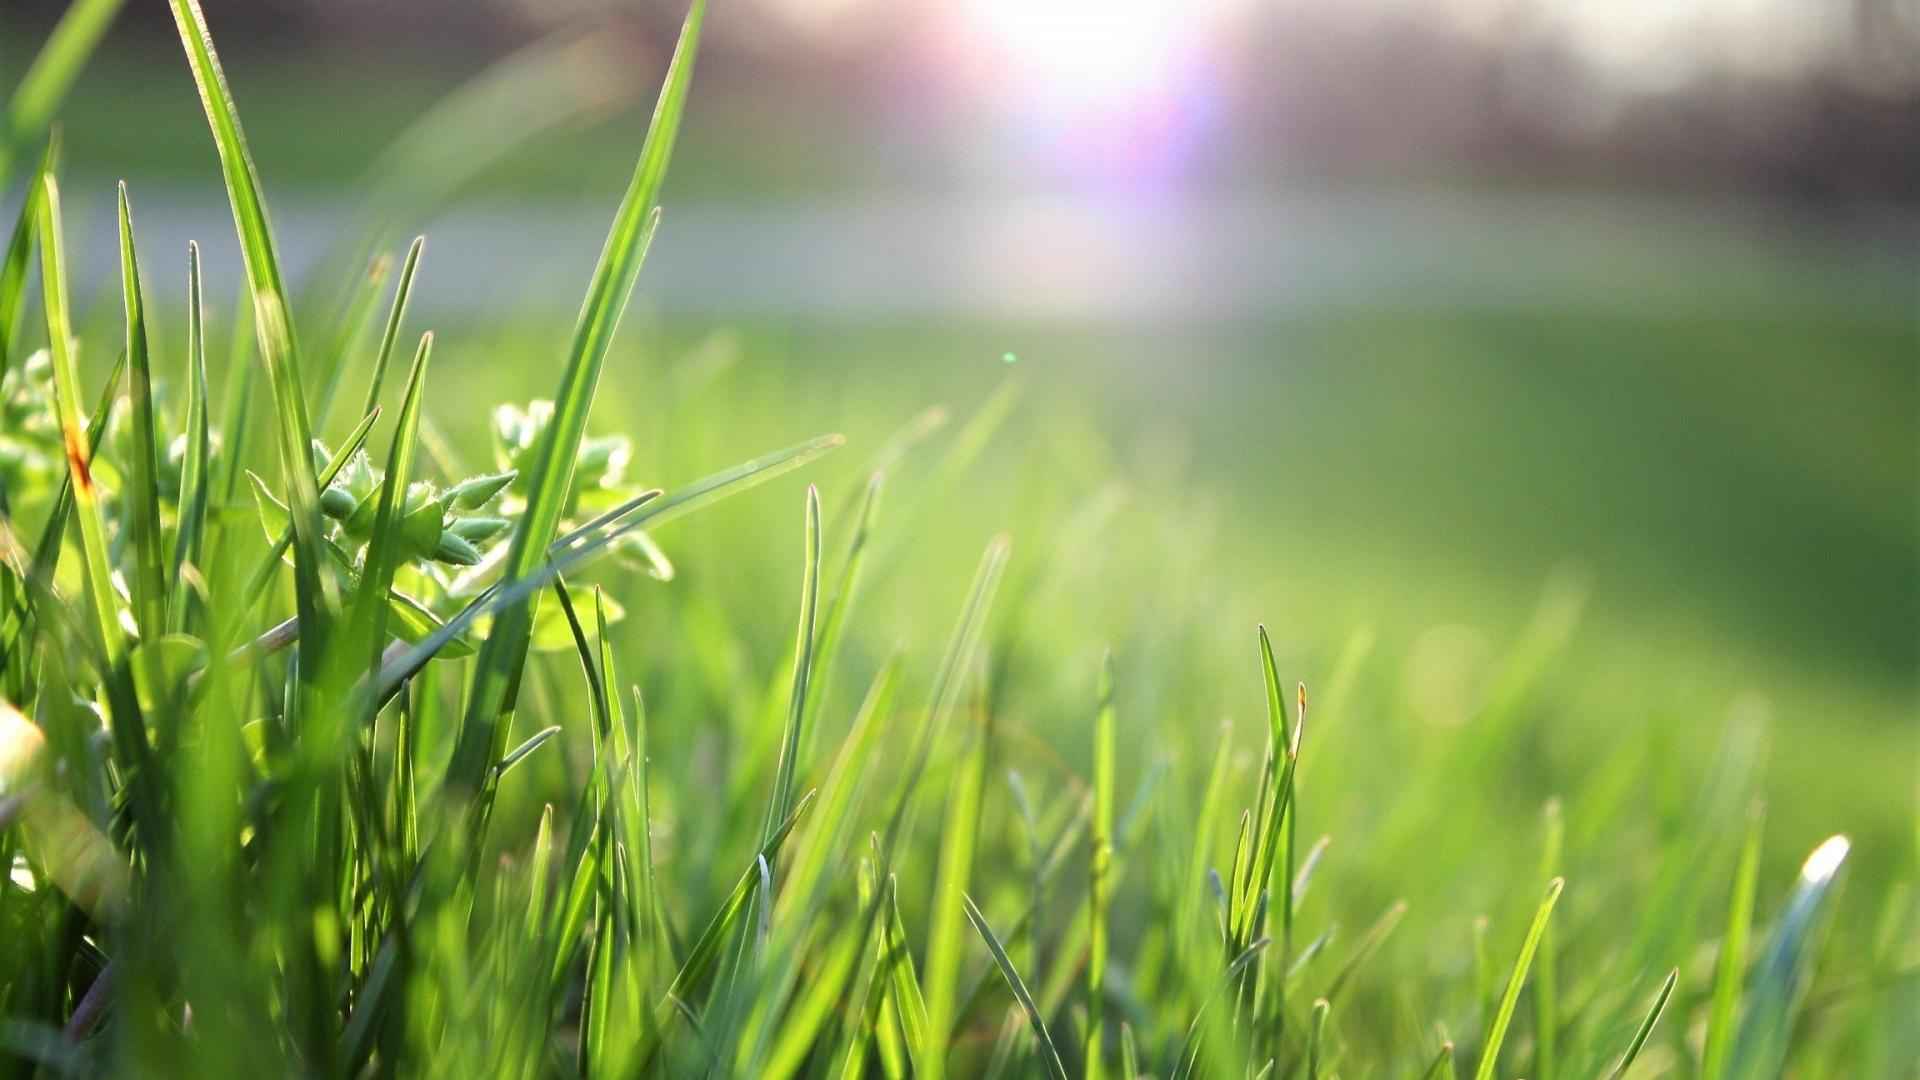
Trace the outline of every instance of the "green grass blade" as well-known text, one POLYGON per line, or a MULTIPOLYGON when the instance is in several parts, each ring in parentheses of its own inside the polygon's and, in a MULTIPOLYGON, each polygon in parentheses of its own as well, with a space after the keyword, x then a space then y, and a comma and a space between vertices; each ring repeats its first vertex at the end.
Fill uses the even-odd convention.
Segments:
MULTIPOLYGON (((694 0, 684 23, 636 168, 607 238, 574 331, 551 422, 547 425, 529 482, 526 508, 505 561, 504 576, 510 580, 529 576, 544 559, 565 508, 578 451, 607 352, 626 307, 657 221, 655 206, 681 120, 705 11, 705 0, 694 0)), ((531 641, 532 607, 516 605, 500 613, 478 657, 445 786, 468 797, 479 793, 485 767, 499 756, 513 702, 509 700, 531 641)), ((476 825, 484 825, 489 804, 482 794, 476 805, 476 825)))
POLYGON ((56 416, 64 444, 75 514, 79 522, 95 631, 109 663, 116 665, 125 657, 126 647, 119 617, 119 601, 113 589, 106 530, 90 466, 91 453, 87 449, 79 410, 80 396, 78 366, 72 334, 59 191, 56 180, 48 175, 43 182, 38 209, 38 227, 42 264, 43 297, 54 372, 56 416))
POLYGON ((884 898, 886 945, 889 997, 898 1020, 908 1056, 916 1076, 944 1075, 944 1040, 936 1041, 898 907, 898 887, 894 876, 889 874, 884 898))
MULTIPOLYGON (((4 258, 0 263, 0 379, 10 369, 12 352, 16 348, 28 276, 31 269, 36 218, 45 178, 55 172, 60 142, 56 136, 49 141, 36 172, 30 179, 4 258)), ((0 188, 4 188, 4 175, 0 175, 0 188)))
POLYGON ((117 187, 117 201, 126 353, 128 358, 128 388, 134 441, 131 484, 129 493, 130 543, 136 565, 131 583, 132 612, 143 641, 154 641, 164 631, 166 596, 158 499, 159 492, 157 434, 151 388, 152 382, 144 300, 126 184, 117 187))
MULTIPOLYGON (((414 466, 425 379, 433 347, 433 334, 423 334, 410 370, 403 404, 396 422, 372 532, 368 541, 360 584, 350 618, 350 640, 365 651, 365 670, 376 670, 385 647, 389 606, 387 598, 401 561, 402 508, 414 466)), ((358 670, 361 665, 349 656, 345 662, 358 670)))
POLYGON ((6 130, 0 133, 0 189, 4 189, 11 174, 11 159, 21 148, 37 141, 47 130, 65 96, 122 6, 123 0, 77 0, 68 7, 7 101, 6 130))
MULTIPOLYGON (((688 953, 666 994, 656 1009, 656 1020, 662 1033, 680 1011, 673 1003, 688 1001, 701 989, 717 965, 728 941, 734 939, 762 881, 759 869, 762 861, 771 862, 815 795, 810 791, 799 800, 793 812, 760 849, 755 859, 747 868, 688 953)), ((643 1067, 658 1049, 658 1035, 644 1042, 640 1059, 643 1067)))
POLYGON ((1833 894, 1851 846, 1846 836, 1833 836, 1821 844, 1804 862, 1794 891, 1778 921, 1768 945, 1751 976, 1746 1008, 1727 1075, 1742 1080, 1770 1080, 1783 1074, 1791 1045, 1794 1018, 1813 968, 1824 910, 1833 894))
MULTIPOLYGON (((1550 921, 1545 929, 1535 966, 1533 1001, 1535 1008, 1534 1080, 1551 1080, 1558 1075, 1558 1032, 1559 1026, 1556 934, 1554 926, 1550 921)), ((1543 815, 1545 833, 1541 876, 1550 879, 1560 876, 1565 831, 1560 802, 1557 798, 1548 800, 1543 815)))
POLYGON ((965 944, 961 905, 971 882, 980 818, 980 810, 988 753, 988 742, 984 725, 976 725, 964 735, 965 747, 958 760, 946 800, 946 812, 940 839, 926 951, 927 1034, 930 1041, 924 1058, 915 1058, 918 1074, 937 1078, 944 1075, 947 1046, 957 1019, 960 964, 965 944))
POLYGON ((1736 867, 1726 929, 1721 942, 1707 1022, 1701 1069, 1701 1080, 1718 1080, 1724 1074, 1736 1027, 1735 1023, 1746 964, 1746 952, 1756 894, 1764 825, 1764 812, 1757 804, 1751 813, 1736 867))
POLYGON ((1443 1043, 1435 1057, 1422 1075, 1424 1080, 1452 1080, 1455 1075, 1454 1054, 1454 1045, 1450 1040, 1443 1043))
POLYGON ((1092 850, 1089 862, 1089 945, 1087 967, 1088 1018, 1084 1054, 1086 1078, 1097 1080, 1103 1075, 1105 984, 1109 945, 1109 927, 1114 849, 1113 822, 1115 799, 1115 712, 1113 698, 1114 666, 1110 650, 1103 658, 1097 695, 1093 756, 1094 809, 1092 823, 1092 850))
POLYGON ((361 409, 363 415, 371 412, 377 404, 379 396, 410 298, 419 262, 424 250, 425 236, 418 236, 410 245, 397 282, 394 296, 376 355, 361 409))
POLYGON ((1345 963, 1330 983, 1324 997, 1330 1001, 1335 1000, 1361 967, 1376 953, 1407 912, 1407 903, 1403 900, 1394 903, 1364 934, 1345 963))
POLYGON ((1648 1012, 1640 1024, 1621 1059, 1609 1074, 1609 1080, 1618 1080, 1623 1077, 1643 1047, 1661 1016, 1676 985, 1679 973, 1676 967, 1668 975, 1648 1012))
POLYGON ((1056 1080, 1067 1080, 1067 1073, 1056 1046, 1032 997, 1001 943, 970 896, 964 898, 967 917, 985 942, 1016 999, 1025 1011, 1042 1052, 1041 1057, 1048 1074, 1056 1080))
POLYGON ((1330 1013, 1331 1003, 1324 997, 1313 1002, 1308 1038, 1306 1078, 1310 1080, 1318 1080, 1321 1075, 1321 1063, 1324 1050, 1325 1030, 1330 1013))
MULTIPOLYGON (((855 601, 884 482, 884 472, 874 472, 869 477, 839 578, 821 621, 815 653, 812 681, 817 688, 808 695, 808 712, 816 715, 823 699, 831 687, 830 680, 835 659, 855 601)), ((803 726, 802 757, 810 759, 818 727, 817 716, 809 715, 803 726)))
POLYGON ((312 655, 323 655, 329 619, 338 606, 331 579, 322 572, 323 553, 318 495, 310 449, 313 434, 300 374, 297 334, 255 168, 199 0, 169 0, 176 26, 212 132, 232 210, 251 294, 256 337, 274 395, 295 554, 296 597, 304 644, 312 655))
POLYGON ((324 433, 328 426, 333 407, 350 358, 364 336, 392 268, 391 256, 383 253, 372 259, 351 290, 331 340, 320 355, 318 378, 320 389, 312 407, 312 423, 315 432, 324 433))
MULTIPOLYGON (((267 587, 294 539, 292 528, 284 528, 256 567, 242 593, 242 604, 233 616, 236 624, 250 615, 252 609, 267 587)), ((366 414, 328 460, 319 473, 318 484, 322 488, 331 483, 355 452, 363 446, 380 414, 377 407, 366 414)), ((237 636, 230 631, 227 637, 237 636)))
POLYGON ((807 702, 815 649, 821 546, 820 500, 817 488, 809 484, 806 493, 804 515, 804 550, 800 605, 787 719, 781 737, 776 774, 762 830, 763 842, 787 815, 800 766, 797 759, 803 740, 802 726, 807 713, 807 702))
POLYGON ((1564 888, 1564 879, 1556 878, 1551 881, 1531 923, 1484 1042, 1475 1076, 1477 1080, 1493 1080, 1499 1053, 1529 971, 1553 909, 1564 888))
POLYGON ((173 591, 167 614, 167 628, 170 633, 186 631, 193 593, 182 571, 188 566, 199 567, 203 559, 210 476, 210 437, 208 423, 209 390, 206 371, 204 314, 200 252, 197 244, 188 244, 188 326, 186 452, 184 457, 173 558, 173 591))

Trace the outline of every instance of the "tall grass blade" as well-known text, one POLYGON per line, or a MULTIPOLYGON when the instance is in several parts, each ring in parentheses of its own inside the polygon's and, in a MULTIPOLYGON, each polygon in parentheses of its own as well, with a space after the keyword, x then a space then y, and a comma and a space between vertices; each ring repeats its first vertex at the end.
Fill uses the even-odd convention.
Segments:
POLYGON ((376 354, 374 365, 360 411, 363 415, 372 411, 378 403, 379 396, 410 298, 420 259, 424 251, 425 236, 418 236, 411 244, 403 263, 388 316, 376 354))
POLYGON ((1751 977, 1745 1013, 1726 1075, 1741 1080, 1769 1080, 1783 1074, 1790 1050, 1794 1018, 1813 968, 1825 909, 1832 896, 1850 850, 1850 841, 1838 834, 1821 843, 1806 859, 1794 890, 1751 977))
POLYGON ((122 6, 122 0, 76 0, 66 10, 7 101, 5 132, 0 132, 0 189, 4 189, 10 176, 12 159, 22 148, 36 142, 47 131, 63 99, 122 6))
POLYGON ((1735 1023, 1746 965, 1746 954, 1756 894, 1764 824, 1764 811, 1756 804, 1751 811, 1735 871, 1727 922, 1716 964, 1715 977, 1708 1015, 1701 1067, 1701 1080, 1718 1080, 1724 1075, 1735 1032, 1735 1023))
POLYGON ((1109 945, 1109 928, 1114 850, 1113 825, 1115 798, 1115 711, 1113 698, 1114 666, 1110 650, 1103 657, 1097 694, 1093 755, 1094 806, 1089 867, 1089 942, 1087 968, 1087 1025, 1084 1054, 1086 1078, 1096 1080, 1103 1076, 1105 986, 1109 945))
POLYGON ((1037 1005, 1001 943, 970 896, 964 898, 967 917, 989 948, 995 962, 1018 1002, 1026 1013, 1041 1050, 1040 1056, 1047 1074, 1056 1080, 1068 1080, 1066 1069, 1037 1005))
POLYGON ((762 830, 763 842, 787 815, 800 764, 797 760, 804 738, 802 729, 807 713, 808 696, 815 651, 816 612, 818 603, 821 547, 820 501, 817 487, 809 485, 806 492, 804 515, 804 550, 799 618, 796 633, 792 679, 786 723, 781 736, 776 774, 762 830))
POLYGON ((1484 1041, 1478 1066, 1475 1074, 1476 1080, 1494 1080, 1498 1057, 1521 992, 1552 911, 1564 888, 1564 879, 1556 878, 1551 881, 1529 928, 1484 1041))
POLYGON ((300 374, 298 337, 257 175, 199 0, 170 0, 172 12, 213 136, 229 196, 252 298, 256 337, 274 395, 295 555, 296 601, 305 646, 311 655, 323 655, 329 620, 338 606, 331 580, 322 573, 323 553, 318 492, 310 451, 313 434, 300 374))
MULTIPOLYGON (((626 307, 657 221, 655 206, 681 120, 705 11, 705 0, 694 0, 684 23, 636 168, 607 238, 574 331, 552 416, 542 437, 528 486, 527 505, 503 565, 506 580, 521 579, 536 571, 554 537, 566 504, 579 446, 607 352, 626 307)), ((478 796, 471 825, 483 830, 491 803, 480 791, 485 767, 498 757, 510 728, 511 701, 531 639, 532 607, 516 605, 501 612, 478 656, 445 786, 465 797, 478 796)))
POLYGON ((143 641, 155 641, 163 631, 167 596, 161 550, 157 432, 151 386, 152 382, 145 308, 127 189, 123 181, 117 188, 118 219, 126 350, 133 439, 132 483, 128 492, 130 536, 135 565, 131 591, 133 615, 143 641))
POLYGON ((1676 985, 1679 973, 1676 967, 1669 973, 1648 1012, 1637 1029, 1621 1059, 1609 1074, 1608 1080, 1620 1080, 1637 1057, 1660 1018, 1676 985))
MULTIPOLYGON (((27 281, 31 267, 37 215, 45 178, 54 174, 58 158, 59 138, 51 138, 29 183, 0 268, 0 378, 4 378, 11 365, 12 354, 17 346, 27 281)), ((0 188, 4 188, 4 175, 0 175, 0 188)))
POLYGON ((187 630, 193 593, 184 572, 187 567, 199 567, 204 560, 206 522, 209 498, 211 444, 208 421, 209 392, 205 356, 205 330, 200 253, 197 243, 188 244, 188 299, 187 388, 188 404, 179 506, 172 565, 173 590, 167 614, 167 629, 171 634, 187 630))

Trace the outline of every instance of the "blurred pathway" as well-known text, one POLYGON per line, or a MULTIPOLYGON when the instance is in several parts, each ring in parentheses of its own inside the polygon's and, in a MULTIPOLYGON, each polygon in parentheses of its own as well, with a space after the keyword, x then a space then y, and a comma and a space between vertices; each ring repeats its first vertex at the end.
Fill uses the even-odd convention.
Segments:
MULTIPOLYGON (((1823 218, 1761 205, 1585 196, 1450 193, 1275 196, 1162 204, 1058 198, 670 204, 640 283, 636 303, 656 312, 714 318, 765 316, 841 319, 920 317, 1122 321, 1255 320, 1340 307, 1484 308, 1685 314, 1786 305, 1900 317, 1920 298, 1920 219, 1889 214, 1823 218)), ((475 202, 409 228, 430 237, 416 303, 440 313, 575 310, 613 209, 548 203, 475 202)), ((150 290, 173 290, 183 278, 185 242, 197 238, 207 255, 210 298, 231 296, 239 261, 225 205, 194 192, 134 191, 139 237, 150 290)), ((80 295, 110 284, 117 270, 109 184, 69 183, 69 219, 80 295)), ((351 221, 351 206, 283 197, 272 204, 283 256, 296 282, 351 221)))

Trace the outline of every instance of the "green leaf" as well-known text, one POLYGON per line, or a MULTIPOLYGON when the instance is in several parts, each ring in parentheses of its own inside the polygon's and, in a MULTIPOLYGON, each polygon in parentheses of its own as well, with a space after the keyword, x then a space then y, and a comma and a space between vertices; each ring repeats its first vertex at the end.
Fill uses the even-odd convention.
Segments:
POLYGON ((1707 1022, 1701 1069, 1701 1080, 1718 1080, 1724 1073, 1734 1034, 1742 980, 1746 967, 1746 953, 1756 893, 1765 814, 1757 803, 1750 814, 1735 873, 1729 906, 1727 926, 1721 941, 1707 1022))
POLYGON ((1551 881, 1532 921, 1485 1039, 1476 1073, 1476 1080, 1493 1080, 1500 1051, 1527 975, 1553 909, 1564 888, 1564 879, 1556 878, 1551 881))
MULTIPOLYGON (((56 136, 49 141, 36 172, 30 179, 4 258, 0 263, 0 378, 4 378, 11 365, 11 360, 21 322, 20 315, 25 296, 25 286, 31 266, 35 224, 45 178, 55 173, 60 141, 56 136)), ((4 165, 0 163, 0 188, 4 188, 4 165)), ((0 158, 6 153, 4 146, 0 146, 0 158)))
POLYGON ((410 372, 402 408, 396 422, 374 524, 364 559, 357 597, 349 616, 349 640, 364 650, 364 666, 348 656, 346 671, 377 671, 386 644, 388 613, 386 598, 402 560, 401 516, 403 495, 412 477, 425 377, 432 351, 433 334, 422 336, 410 372))
POLYGON ((1093 755, 1094 811, 1092 825, 1092 850, 1089 862, 1089 946, 1087 968, 1088 1019, 1084 1053, 1086 1078, 1097 1080, 1103 1075, 1105 993, 1114 849, 1113 824, 1115 797, 1115 713, 1113 699, 1113 658, 1110 650, 1103 657, 1097 694, 1093 755))
POLYGON ((10 176, 11 157, 21 148, 38 140, 48 128, 66 94, 120 10, 123 0, 75 0, 60 19, 7 101, 5 130, 0 133, 0 190, 4 189, 10 176))
POLYGON ((1609 1074, 1609 1080, 1618 1080, 1625 1075, 1627 1070, 1642 1049, 1662 1014, 1677 982, 1679 972, 1676 967, 1668 975, 1648 1012, 1642 1021, 1621 1059, 1609 1074))
MULTIPOLYGON (((507 580, 526 578, 542 563, 566 507, 578 450, 605 359, 643 261, 658 219, 655 207, 681 120, 705 11, 705 0, 694 0, 682 29, 636 168, 607 238, 574 331, 550 423, 544 431, 529 484, 526 508, 505 561, 504 575, 507 580)), ((528 606, 516 605, 501 612, 478 657, 446 784, 449 790, 475 799, 473 825, 483 828, 491 801, 480 789, 484 768, 498 758, 508 732, 513 692, 530 643, 532 612, 528 606)))
POLYGON ((797 760, 803 741, 803 724, 807 715, 808 695, 815 648, 816 616, 819 592, 821 533, 819 493, 815 486, 809 485, 806 491, 804 518, 804 549, 800 603, 788 713, 781 739, 776 774, 762 830, 763 841, 787 814, 800 765, 797 760))
POLYGON ((193 593, 182 570, 189 566, 199 567, 203 559, 210 476, 209 392, 206 372, 204 315, 199 245, 188 243, 188 369, 187 373, 188 401, 182 479, 173 557, 173 591, 166 616, 169 633, 187 630, 193 593))
POLYGON ((176 26, 212 132, 232 210, 252 298, 256 337, 274 394, 293 536, 297 608, 305 645, 311 655, 322 656, 332 614, 338 607, 331 578, 322 572, 324 555, 318 492, 309 451, 313 435, 300 374, 297 334, 255 168, 198 0, 169 0, 176 26))
POLYGON ((143 639, 154 640, 164 632, 167 595, 164 576, 159 508, 158 438, 151 389, 151 374, 144 302, 127 190, 124 182, 117 187, 119 235, 126 351, 129 370, 128 394, 131 404, 133 445, 132 482, 127 494, 135 568, 131 589, 135 622, 143 639))
POLYGON ((1783 1074, 1790 1048, 1795 1016, 1812 972, 1824 910, 1830 901, 1851 847, 1847 837, 1836 835, 1821 843, 1804 862, 1795 888, 1776 924, 1772 936, 1751 977, 1746 1009, 1727 1075, 1742 1080, 1770 1080, 1783 1074))
POLYGON ((423 253, 425 236, 418 236, 411 244, 404 261, 386 323, 378 349, 361 410, 362 414, 370 413, 377 403, 387 369, 410 298, 420 258, 423 253))
POLYGON ((1025 1012, 1042 1051, 1041 1057, 1049 1075, 1058 1080, 1067 1080, 1067 1074, 1061 1058, 1036 1004, 1001 943, 970 896, 964 898, 967 917, 986 943, 1010 989, 1025 1012))

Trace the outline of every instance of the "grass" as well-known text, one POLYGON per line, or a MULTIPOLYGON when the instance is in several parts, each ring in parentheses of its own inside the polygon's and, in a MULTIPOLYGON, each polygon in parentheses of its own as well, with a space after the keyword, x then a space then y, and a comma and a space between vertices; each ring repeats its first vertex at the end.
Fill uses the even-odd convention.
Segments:
MULTIPOLYGON (((1586 498, 1716 462, 1596 432, 1588 392, 1471 354, 1486 329, 1433 319, 1407 338, 1530 410, 1440 408, 1462 389, 1409 368, 1326 374, 1302 406, 1291 368, 1114 390, 1103 407, 1081 401, 1100 376, 1026 330, 1018 364, 916 327, 849 336, 832 370, 849 390, 814 401, 805 361, 728 371, 728 338, 638 362, 614 337, 636 286, 690 85, 704 6, 693 6, 570 339, 473 323, 421 333, 405 378, 386 385, 431 248, 409 247, 376 345, 365 345, 388 275, 353 272, 330 309, 281 279, 266 196, 199 3, 171 0, 246 259, 240 317, 209 318, 197 248, 175 292, 136 243, 137 191, 121 193, 119 296, 80 314, 68 294, 58 148, 40 135, 88 42, 51 39, 9 159, 36 162, 0 276, 0 496, 0 1067, 11 1073, 1199 1076, 1527 1076, 1901 1076, 1914 1058, 1916 836, 1903 645, 1910 566, 1850 594, 1830 635, 1796 636, 1796 589, 1749 605, 1735 585, 1800 562, 1840 530, 1866 567, 1805 565, 1803 588, 1849 584, 1911 540, 1895 469, 1862 469, 1899 407, 1836 378, 1796 404, 1865 418, 1834 441, 1771 429, 1714 442, 1821 520, 1715 515, 1687 503, 1700 486, 1650 490, 1646 530, 1752 526, 1749 545, 1661 571, 1700 585, 1691 616, 1744 623, 1705 648, 1629 647, 1634 616, 1571 579, 1466 588, 1511 641, 1351 618, 1354 590, 1405 590, 1444 562, 1442 532, 1512 572, 1553 546, 1547 522, 1452 505, 1460 484, 1505 476, 1509 500, 1603 535, 1606 515, 1558 492, 1591 447, 1647 459, 1576 486, 1586 498), (1836 715, 1717 721, 1734 684, 1695 665, 1778 659, 1771 683, 1836 715), (1299 538, 1361 512, 1369 491, 1394 506, 1369 517, 1415 539, 1397 577, 1366 574, 1379 549, 1299 538), (946 349, 974 349, 997 368, 926 377, 946 349), (1199 416, 1188 472, 1161 426, 1199 416), (1368 416, 1407 441, 1342 450, 1368 416), (1305 585, 1280 604, 1262 576, 1295 564, 1305 585), (888 378, 894 334, 930 366, 888 378), (1472 445, 1446 425, 1499 421, 1499 439, 1472 445), (1224 511, 1192 476, 1238 479, 1224 511), (1500 470, 1461 446, 1526 457, 1500 470), (236 363, 208 364, 210 342, 231 340, 236 363), (963 408, 928 412, 928 382, 963 408), (343 384, 356 415, 328 416, 343 384)), ((1698 437, 1683 373, 1648 369, 1630 404, 1698 437)), ((1351 326, 1295 335, 1306 365, 1351 360, 1351 326)), ((1729 395, 1757 399, 1780 374, 1753 370, 1729 395)), ((1597 350, 1605 331, 1559 327, 1597 350)))

